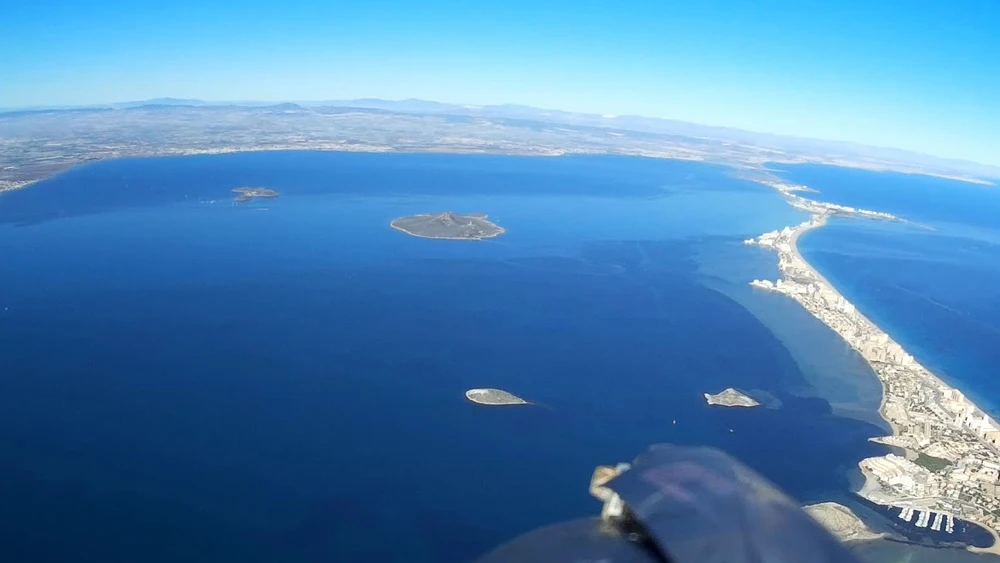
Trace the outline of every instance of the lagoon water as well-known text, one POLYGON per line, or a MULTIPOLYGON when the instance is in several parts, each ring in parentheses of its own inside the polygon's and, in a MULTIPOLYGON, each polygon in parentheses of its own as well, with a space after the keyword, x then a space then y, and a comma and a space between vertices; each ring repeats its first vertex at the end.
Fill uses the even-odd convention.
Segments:
POLYGON ((866 440, 885 431, 877 416, 879 386, 858 356, 787 299, 750 290, 746 280, 777 275, 774 255, 740 245, 744 238, 804 219, 775 193, 707 164, 615 157, 538 158, 281 152, 111 161, 87 165, 24 190, 0 195, 0 373, 0 524, 9 561, 465 561, 536 526, 598 513, 599 505, 586 494, 594 466, 629 460, 653 442, 721 446, 803 501, 843 498, 858 459, 885 451, 866 440), (409 237, 388 227, 393 217, 445 210, 486 213, 508 233, 489 242, 439 241, 409 237), (781 408, 711 409, 701 396, 730 386, 774 395, 781 408), (551 408, 487 409, 464 400, 469 387, 499 387, 551 408), (281 191, 281 198, 233 206, 231 187, 261 184, 281 191))

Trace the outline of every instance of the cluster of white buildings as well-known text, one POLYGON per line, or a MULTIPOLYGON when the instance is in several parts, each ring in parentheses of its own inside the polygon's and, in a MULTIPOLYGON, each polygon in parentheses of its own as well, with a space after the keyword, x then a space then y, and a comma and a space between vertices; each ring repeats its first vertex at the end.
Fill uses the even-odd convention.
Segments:
POLYGON ((761 184, 772 188, 787 196, 793 196, 794 192, 813 192, 816 191, 804 185, 786 183, 774 180, 754 180, 761 184))
POLYGON ((865 459, 860 462, 861 469, 876 478, 883 486, 891 489, 902 497, 916 497, 939 496, 943 484, 938 476, 904 457, 893 454, 889 454, 885 456, 865 459))
POLYGON ((805 211, 813 213, 829 215, 840 215, 859 216, 867 218, 896 221, 900 220, 900 218, 889 213, 870 210, 837 204, 813 201, 794 194, 783 192, 789 199, 792 206, 805 211))

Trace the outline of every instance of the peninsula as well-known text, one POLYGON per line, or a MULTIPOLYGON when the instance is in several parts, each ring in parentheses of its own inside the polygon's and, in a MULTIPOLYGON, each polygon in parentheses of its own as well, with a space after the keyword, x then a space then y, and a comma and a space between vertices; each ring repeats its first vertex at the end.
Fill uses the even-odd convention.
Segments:
POLYGON ((459 214, 448 211, 436 214, 422 214, 406 217, 397 218, 390 223, 393 228, 413 236, 424 238, 455 240, 479 240, 495 237, 504 233, 505 229, 487 220, 487 214, 459 214))
POLYGON ((1000 554, 1000 425, 958 391, 949 386, 920 364, 886 333, 860 312, 805 260, 795 245, 803 233, 823 226, 831 215, 852 216, 889 220, 901 220, 889 214, 812 201, 792 193, 806 191, 798 187, 771 181, 758 181, 783 193, 792 205, 813 214, 810 219, 798 225, 767 233, 744 243, 776 251, 783 280, 752 280, 750 286, 783 294, 794 300, 838 334, 867 361, 884 388, 879 414, 890 424, 893 434, 872 440, 902 449, 906 456, 892 454, 864 459, 859 464, 867 482, 858 494, 867 500, 899 511, 898 517, 908 523, 917 511, 916 527, 951 533, 958 518, 986 527, 993 536, 993 546, 985 550, 1000 554))
POLYGON ((714 395, 708 393, 704 393, 704 397, 709 405, 714 405, 730 407, 755 407, 761 404, 752 398, 740 392, 733 388, 728 388, 714 395))
POLYGON ((503 390, 487 388, 478 388, 466 391, 466 397, 471 401, 478 404, 494 406, 509 405, 526 405, 531 403, 521 398, 503 390))
POLYGON ((817 504, 804 506, 803 510, 841 541, 850 541, 869 540, 883 538, 885 534, 877 533, 869 529, 861 519, 851 510, 847 507, 834 502, 826 502, 817 504))
POLYGON ((264 187, 240 187, 230 190, 234 193, 238 194, 234 200, 235 203, 240 204, 248 202, 256 198, 274 198, 280 195, 278 191, 264 187))

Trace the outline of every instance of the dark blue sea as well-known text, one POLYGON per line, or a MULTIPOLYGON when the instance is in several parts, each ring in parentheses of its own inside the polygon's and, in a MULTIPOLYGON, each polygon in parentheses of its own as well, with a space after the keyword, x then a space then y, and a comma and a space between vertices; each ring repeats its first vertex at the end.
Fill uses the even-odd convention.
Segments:
MULTIPOLYGON (((748 279, 777 276, 774 254, 741 245, 742 239, 804 219, 769 189, 732 178, 728 169, 714 165, 620 157, 541 158, 279 152, 109 161, 83 166, 29 188, 0 195, 0 491, 0 534, 4 560, 93 562, 356 561, 460 562, 538 526, 597 513, 600 505, 586 493, 594 466, 630 460, 652 442, 718 446, 743 460, 803 502, 847 497, 859 458, 885 452, 866 438, 886 432, 876 415, 880 387, 863 362, 832 333, 787 299, 749 290, 748 279), (410 237, 388 227, 397 216, 446 210, 486 213, 508 232, 487 242, 441 241, 410 237), (775 397, 781 408, 710 409, 701 395, 731 386, 775 397), (470 387, 500 387, 545 406, 489 409, 465 401, 470 387), (280 190, 282 197, 233 206, 231 188, 257 184, 280 190)), ((813 251, 832 280, 850 280, 826 254, 813 251)))

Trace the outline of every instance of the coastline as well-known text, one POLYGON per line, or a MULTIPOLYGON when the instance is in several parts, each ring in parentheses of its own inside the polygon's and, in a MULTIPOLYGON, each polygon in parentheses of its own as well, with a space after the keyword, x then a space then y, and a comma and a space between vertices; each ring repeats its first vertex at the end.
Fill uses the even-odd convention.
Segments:
MULTIPOLYGON (((260 152, 295 151, 314 151, 347 153, 446 154, 460 154, 477 155, 487 154, 532 157, 553 157, 579 155, 627 156, 679 161, 693 161, 744 167, 758 172, 767 171, 770 180, 746 179, 766 184, 776 177, 756 159, 738 160, 734 162, 724 158, 714 158, 689 150, 673 150, 665 152, 640 147, 596 150, 583 148, 567 149, 556 146, 525 146, 484 149, 481 145, 413 146, 393 146, 375 142, 363 143, 322 140, 304 140, 296 143, 277 141, 255 145, 197 146, 193 144, 165 148, 149 147, 124 147, 75 153, 63 162, 54 165, 48 162, 54 157, 49 156, 24 163, 7 161, 0 157, 0 172, 8 164, 20 167, 36 165, 42 160, 47 161, 41 170, 12 176, 0 173, 0 193, 23 189, 57 176, 86 164, 119 159, 209 155, 260 152)), ((892 162, 876 163, 864 161, 830 159, 790 155, 772 155, 770 162, 777 164, 815 164, 881 172, 888 172, 933 177, 984 186, 998 186, 997 181, 976 176, 942 172, 892 162)))
MULTIPOLYGON (((809 221, 744 242, 778 251, 779 270, 784 278, 774 282, 754 280, 752 286, 785 294, 838 334, 863 357, 880 382, 882 393, 878 413, 891 429, 891 436, 872 440, 902 449, 914 460, 920 450, 949 453, 952 463, 960 459, 974 469, 982 467, 982 475, 990 475, 996 457, 997 424, 986 413, 908 355, 897 342, 857 309, 821 274, 803 256, 797 245, 801 235, 824 226, 830 214, 894 220, 899 218, 866 210, 836 209, 827 204, 808 200, 791 192, 808 190, 803 186, 791 186, 772 181, 758 181, 783 193, 789 204, 812 214, 809 221), (922 403, 914 399, 918 394, 922 403)), ((974 552, 1000 554, 1000 512, 996 511, 995 481, 982 494, 972 495, 961 483, 974 482, 981 475, 962 469, 930 471, 903 457, 891 455, 862 460, 859 465, 866 482, 856 494, 878 504, 901 507, 913 506, 956 516, 980 526, 992 535, 993 545, 985 548, 968 545, 967 549, 974 552)))
MULTIPOLYGON (((797 242, 800 236, 809 231, 814 230, 826 225, 826 215, 819 222, 798 230, 790 238, 789 242, 793 255, 822 283, 837 296, 847 301, 840 292, 806 260, 797 247, 797 242)), ((891 436, 901 436, 902 431, 893 418, 888 416, 885 410, 888 397, 888 389, 883 378, 877 376, 882 388, 882 397, 878 414, 888 423, 892 430, 891 436)), ((948 387, 944 382, 930 371, 926 369, 926 375, 941 387, 948 387)), ((871 326, 878 328, 868 317, 855 309, 855 315, 871 326)), ((871 359, 861 354, 874 373, 878 373, 876 366, 871 359)), ((887 340, 891 343, 896 343, 891 337, 887 340)))
MULTIPOLYGON (((827 216, 823 215, 818 221, 811 222, 806 226, 797 230, 790 238, 789 243, 793 256, 803 264, 816 279, 830 289, 838 296, 843 297, 837 289, 813 266, 807 261, 798 248, 797 244, 801 236, 808 232, 824 227, 827 223, 827 216)), ((884 380, 876 375, 881 388, 881 396, 878 414, 890 427, 892 436, 897 436, 901 434, 901 430, 892 417, 887 417, 884 411, 888 395, 888 389, 884 380)), ((871 360, 862 354, 866 362, 873 373, 877 373, 871 360)), ((858 311, 857 315, 874 325, 866 316, 858 311)), ((868 475, 863 471, 868 484, 868 475)))
POLYGON ((850 508, 835 502, 824 502, 803 506, 803 510, 835 536, 842 542, 854 542, 867 541, 885 538, 887 534, 880 532, 876 532, 868 527, 850 508))

